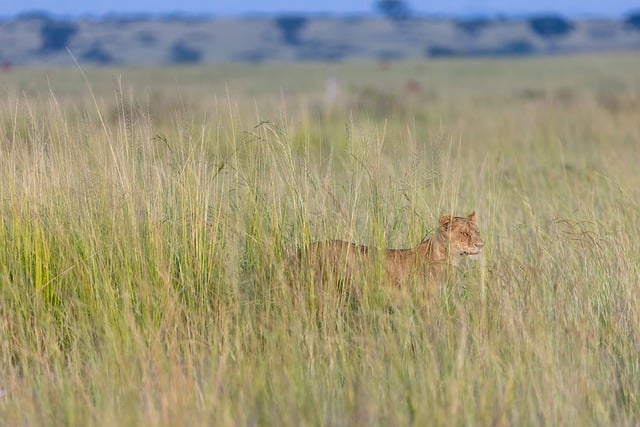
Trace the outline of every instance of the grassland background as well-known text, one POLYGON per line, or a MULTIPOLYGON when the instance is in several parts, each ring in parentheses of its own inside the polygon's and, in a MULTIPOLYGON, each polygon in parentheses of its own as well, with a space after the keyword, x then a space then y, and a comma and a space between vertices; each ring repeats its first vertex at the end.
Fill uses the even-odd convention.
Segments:
POLYGON ((0 418, 5 425, 310 425, 540 425, 636 425, 640 416, 638 275, 639 233, 640 58, 624 54, 511 60, 464 60, 429 62, 325 64, 296 64, 150 69, 25 70, 0 76, 0 387, 0 418), (317 293, 304 275, 292 286, 285 280, 291 252, 309 240, 338 237, 372 245, 402 247, 415 246, 443 212, 478 212, 487 249, 482 262, 465 264, 451 287, 410 283, 396 292, 372 275, 358 304, 332 287, 317 293), (335 76, 340 90, 332 104, 325 99, 326 76, 335 76), (410 79, 423 89, 406 91, 410 79))

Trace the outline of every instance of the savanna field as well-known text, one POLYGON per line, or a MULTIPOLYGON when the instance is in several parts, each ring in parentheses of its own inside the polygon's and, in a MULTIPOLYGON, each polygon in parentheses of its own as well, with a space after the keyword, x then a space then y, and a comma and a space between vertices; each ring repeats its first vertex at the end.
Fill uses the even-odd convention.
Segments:
POLYGON ((18 69, 0 75, 0 421, 1 425, 349 425, 637 425, 640 421, 640 79, 640 57, 630 54, 502 60, 464 60, 379 63, 234 65, 154 69, 18 69), (451 284, 426 284, 417 279, 396 290, 374 272, 364 280, 362 298, 353 300, 331 285, 319 292, 303 271, 290 283, 291 255, 310 241, 337 238, 379 247, 412 247, 437 226, 441 213, 465 215, 475 209, 486 248, 479 262, 465 261, 451 284))

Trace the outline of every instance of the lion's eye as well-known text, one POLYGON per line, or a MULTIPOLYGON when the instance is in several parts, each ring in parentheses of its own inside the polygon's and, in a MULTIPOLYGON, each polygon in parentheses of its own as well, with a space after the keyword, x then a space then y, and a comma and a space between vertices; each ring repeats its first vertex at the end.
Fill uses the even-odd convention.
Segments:
POLYGON ((464 233, 463 231, 463 235, 466 237, 470 237, 470 233, 469 233, 465 231, 464 233))

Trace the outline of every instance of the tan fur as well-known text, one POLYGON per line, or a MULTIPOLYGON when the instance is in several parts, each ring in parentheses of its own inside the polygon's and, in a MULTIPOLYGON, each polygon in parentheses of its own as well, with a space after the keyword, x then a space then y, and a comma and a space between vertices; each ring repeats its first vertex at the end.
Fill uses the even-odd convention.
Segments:
POLYGON ((378 249, 339 240, 313 242, 306 250, 299 252, 299 259, 315 271, 317 279, 325 281, 332 277, 349 280, 353 275, 376 267, 376 261, 380 260, 383 272, 388 280, 399 287, 417 276, 427 281, 436 281, 441 279, 447 271, 458 266, 464 256, 481 254, 483 245, 478 229, 476 213, 472 212, 468 217, 456 217, 446 214, 441 216, 438 228, 434 235, 426 239, 416 247, 409 249, 378 249))

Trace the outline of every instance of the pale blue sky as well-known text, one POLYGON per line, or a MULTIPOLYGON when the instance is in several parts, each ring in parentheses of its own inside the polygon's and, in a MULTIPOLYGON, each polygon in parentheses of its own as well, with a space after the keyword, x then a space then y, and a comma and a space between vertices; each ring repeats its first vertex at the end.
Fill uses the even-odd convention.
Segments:
MULTIPOLYGON (((234 16, 254 13, 273 14, 289 12, 306 13, 360 14, 373 12, 375 0, 332 0, 316 1, 294 0, 190 0, 177 1, 173 0, 112 0, 105 2, 74 0, 21 0, 19 1, 2 1, 0 8, 0 16, 6 17, 33 10, 44 11, 57 15, 101 15, 107 13, 142 13, 163 14, 177 12, 218 16, 234 16)), ((635 0, 477 0, 406 0, 413 10, 423 14, 440 15, 491 15, 495 14, 520 15, 541 12, 553 12, 571 16, 596 16, 619 17, 634 9, 640 9, 640 2, 635 0)))

